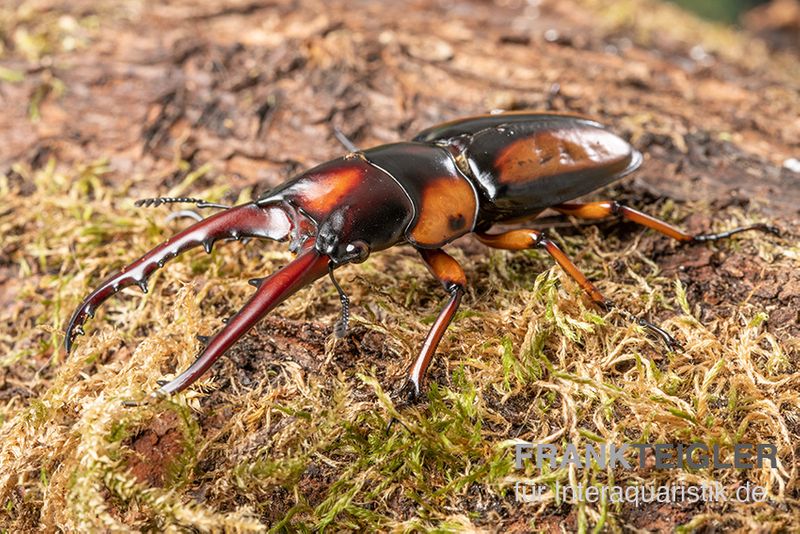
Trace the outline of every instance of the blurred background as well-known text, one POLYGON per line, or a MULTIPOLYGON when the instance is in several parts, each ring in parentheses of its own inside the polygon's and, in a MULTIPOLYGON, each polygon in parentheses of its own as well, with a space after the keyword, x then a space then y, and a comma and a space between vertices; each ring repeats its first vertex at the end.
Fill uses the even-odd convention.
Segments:
POLYGON ((763 39, 774 48, 800 48, 800 3, 796 0, 670 0, 674 3, 689 11, 693 12, 706 19, 741 27, 753 32, 763 39))
POLYGON ((768 3, 768 0, 671 0, 675 3, 706 18, 731 23, 738 23, 742 15, 749 10, 757 6, 768 3))

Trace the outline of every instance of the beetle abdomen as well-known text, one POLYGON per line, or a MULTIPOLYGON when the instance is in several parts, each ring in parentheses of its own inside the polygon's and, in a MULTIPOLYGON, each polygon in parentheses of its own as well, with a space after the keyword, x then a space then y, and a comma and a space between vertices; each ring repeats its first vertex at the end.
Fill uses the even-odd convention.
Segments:
POLYGON ((485 116, 447 124, 421 133, 417 139, 448 145, 462 157, 488 201, 481 209, 481 221, 511 219, 535 214, 550 206, 576 198, 617 180, 636 169, 641 163, 641 155, 625 141, 594 121, 574 116, 550 114, 512 113, 485 116))

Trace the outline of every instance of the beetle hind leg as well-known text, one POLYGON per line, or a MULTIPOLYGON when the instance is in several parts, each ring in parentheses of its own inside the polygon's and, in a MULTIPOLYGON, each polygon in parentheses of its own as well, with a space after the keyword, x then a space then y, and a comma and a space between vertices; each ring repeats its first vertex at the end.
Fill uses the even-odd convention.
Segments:
POLYGON ((542 232, 531 229, 519 229, 498 234, 476 233, 477 237, 481 242, 490 247, 510 250, 522 250, 540 247, 545 249, 548 253, 571 278, 576 281, 579 285, 598 306, 607 311, 615 309, 624 316, 626 320, 633 322, 649 330, 659 338, 672 350, 681 348, 680 343, 663 329, 641 317, 636 317, 632 314, 615 306, 613 301, 604 296, 594 284, 586 277, 560 248, 542 232))
POLYGON ((600 201, 587 203, 566 203, 553 206, 555 210, 563 214, 586 220, 597 220, 616 215, 630 221, 652 229, 667 236, 682 242, 694 242, 713 241, 729 237, 742 232, 754 230, 780 235, 779 231, 776 227, 761 223, 732 229, 724 232, 708 234, 690 234, 666 222, 634 209, 621 204, 615 201, 600 201))

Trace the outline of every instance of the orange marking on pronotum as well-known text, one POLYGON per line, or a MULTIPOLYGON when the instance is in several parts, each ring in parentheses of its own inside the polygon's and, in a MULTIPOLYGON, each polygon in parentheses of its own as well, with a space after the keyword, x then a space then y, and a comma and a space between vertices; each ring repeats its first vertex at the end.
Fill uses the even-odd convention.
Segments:
POLYGON ((425 247, 435 247, 471 231, 474 225, 477 205, 477 200, 473 189, 466 180, 458 176, 451 177, 443 176, 435 179, 426 186, 422 193, 422 202, 416 222, 409 235, 413 243, 425 247))

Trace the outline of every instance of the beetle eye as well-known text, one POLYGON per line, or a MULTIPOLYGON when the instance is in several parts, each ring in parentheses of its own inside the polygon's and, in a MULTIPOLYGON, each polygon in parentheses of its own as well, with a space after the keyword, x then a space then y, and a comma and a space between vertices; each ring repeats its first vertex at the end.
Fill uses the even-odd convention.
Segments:
POLYGON ((366 260, 369 255, 370 251, 369 247, 365 241, 357 240, 347 245, 345 250, 347 255, 347 260, 354 263, 360 263, 366 260))

